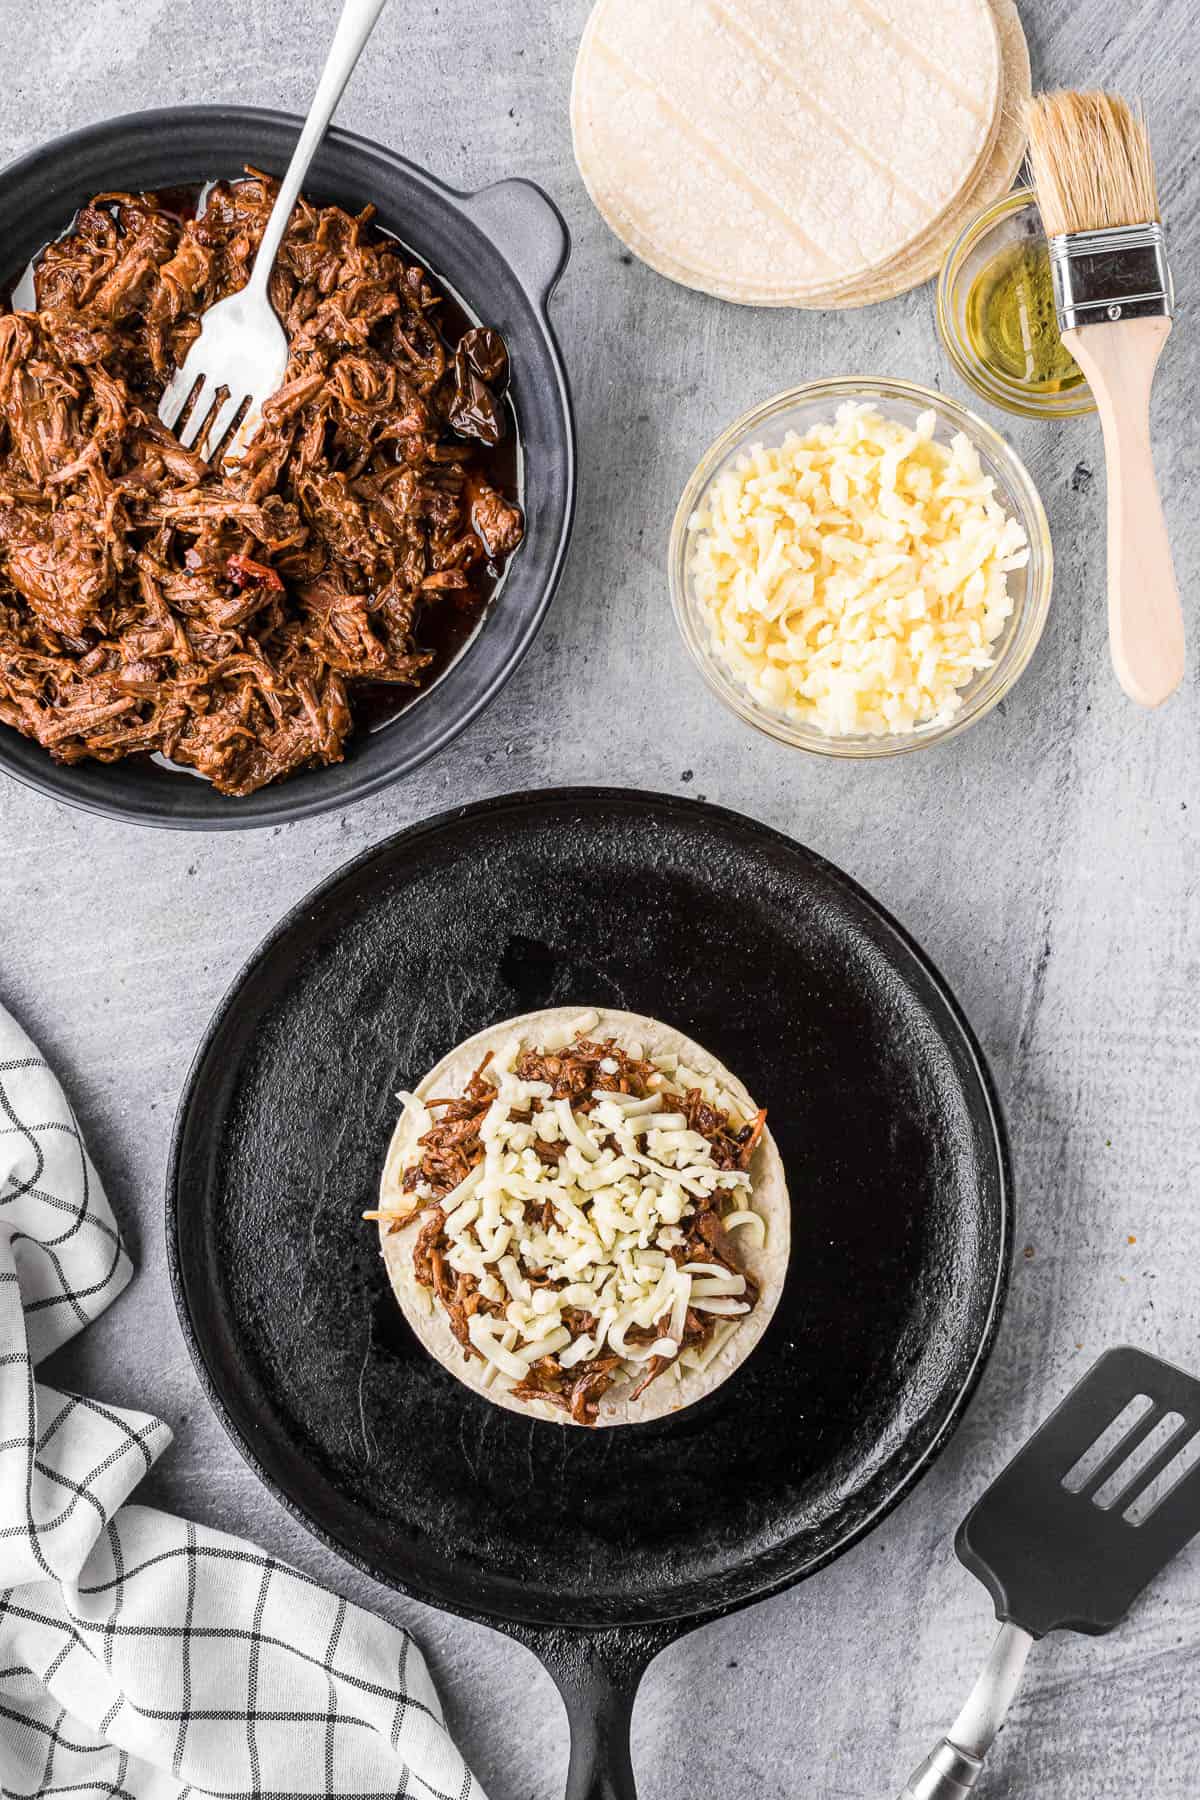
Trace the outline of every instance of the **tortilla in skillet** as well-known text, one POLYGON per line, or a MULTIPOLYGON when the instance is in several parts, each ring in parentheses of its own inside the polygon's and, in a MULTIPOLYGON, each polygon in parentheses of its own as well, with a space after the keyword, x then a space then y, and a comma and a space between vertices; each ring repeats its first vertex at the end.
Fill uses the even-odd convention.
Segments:
POLYGON ((657 1419, 695 1403, 738 1369, 762 1338, 783 1289, 790 1243, 790 1204, 781 1156, 753 1100, 736 1076, 693 1040, 657 1020, 622 1011, 558 1007, 497 1023, 453 1050, 408 1093, 384 1163, 378 1217, 384 1261, 399 1304, 422 1345, 467 1387, 508 1409, 560 1423, 609 1426, 657 1419), (459 1160, 454 1130, 441 1132, 448 1148, 429 1150, 431 1127, 470 1112, 487 1125, 462 1124, 475 1161, 459 1160), (550 1092, 586 1075, 588 1086, 571 1101, 550 1092), (527 1339, 550 1325, 544 1364, 527 1339), (528 1378, 499 1366, 524 1349, 528 1378), (456 1110, 443 1105, 471 1092, 477 1097, 456 1110), (490 1161, 479 1153, 492 1131, 490 1161), (570 1374, 556 1359, 571 1352, 570 1374), (603 1379, 617 1349, 626 1352, 603 1379), (404 1177, 419 1164, 428 1175, 404 1177))

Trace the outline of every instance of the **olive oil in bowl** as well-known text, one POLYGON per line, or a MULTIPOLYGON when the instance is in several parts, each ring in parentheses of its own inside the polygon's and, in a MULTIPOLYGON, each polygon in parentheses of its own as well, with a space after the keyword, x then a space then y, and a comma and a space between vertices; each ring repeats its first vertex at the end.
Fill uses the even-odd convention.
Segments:
POLYGON ((1048 249, 1044 239, 1032 239, 1007 245, 983 265, 967 292, 965 323, 970 344, 979 360, 1022 388, 1048 394, 1065 393, 1084 384, 1082 373, 1061 341, 1057 324, 1048 249))
POLYGON ((1062 418, 1095 411, 1095 403, 1083 374, 1062 344, 1057 325, 1048 249, 1034 195, 1027 189, 1017 189, 986 209, 964 229, 948 254, 938 285, 937 312, 940 333, 956 370, 980 397, 1015 414, 1036 418, 1062 418))

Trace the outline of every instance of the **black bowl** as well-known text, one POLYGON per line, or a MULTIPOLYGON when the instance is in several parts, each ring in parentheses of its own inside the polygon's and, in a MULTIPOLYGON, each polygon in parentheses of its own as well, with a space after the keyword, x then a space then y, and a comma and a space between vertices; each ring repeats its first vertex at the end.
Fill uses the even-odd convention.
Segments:
MULTIPOLYGON (((198 777, 142 759, 60 766, 34 741, 0 725, 0 768, 58 799, 110 816, 160 826, 211 829, 282 823, 348 804, 411 772, 452 740, 499 690, 529 648, 552 597, 566 556, 576 496, 574 428, 566 375, 546 307, 570 251, 567 229, 555 205, 530 181, 509 179, 471 194, 458 193, 380 145, 337 129, 328 132, 305 179, 305 193, 355 211, 372 202, 383 227, 400 239, 469 312, 501 331, 510 350, 513 399, 522 451, 526 536, 480 629, 436 683, 381 728, 352 737, 342 764, 298 773, 247 798, 227 799, 198 777)), ((246 164, 281 175, 290 157, 302 122, 289 115, 237 105, 145 112, 121 117, 64 136, 0 170, 0 242, 9 279, 70 223, 78 207, 98 192, 182 186, 240 173, 246 164)))

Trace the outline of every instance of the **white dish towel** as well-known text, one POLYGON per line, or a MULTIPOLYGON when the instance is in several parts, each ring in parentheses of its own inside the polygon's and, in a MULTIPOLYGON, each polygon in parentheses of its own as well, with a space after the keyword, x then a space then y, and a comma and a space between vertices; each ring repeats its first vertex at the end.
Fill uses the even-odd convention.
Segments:
POLYGON ((293 1800, 318 1795, 370 1800, 484 1800, 443 1726, 438 1700, 420 1653, 408 1635, 347 1603, 248 1543, 124 1500, 172 1440, 158 1419, 54 1391, 35 1382, 34 1365, 97 1317, 122 1291, 132 1273, 105 1196, 59 1083, 19 1025, 0 1007, 0 1793, 15 1800, 71 1794, 75 1800, 293 1800))

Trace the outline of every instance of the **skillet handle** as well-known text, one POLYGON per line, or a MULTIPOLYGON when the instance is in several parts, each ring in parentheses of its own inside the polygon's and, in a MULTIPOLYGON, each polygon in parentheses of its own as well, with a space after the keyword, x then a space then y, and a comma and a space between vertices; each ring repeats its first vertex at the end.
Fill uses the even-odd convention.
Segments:
POLYGON ((629 1744, 632 1712, 642 1673, 658 1652, 680 1635, 679 1629, 668 1624, 616 1628, 593 1633, 564 1630, 513 1632, 535 1652, 553 1677, 566 1707, 570 1729, 570 1755, 565 1800, 638 1800, 629 1744))
POLYGON ((632 1766, 630 1733, 636 1687, 617 1683, 600 1664, 593 1662, 575 1680, 560 1684, 570 1723, 570 1755, 565 1800, 636 1800, 636 1785, 632 1766))

